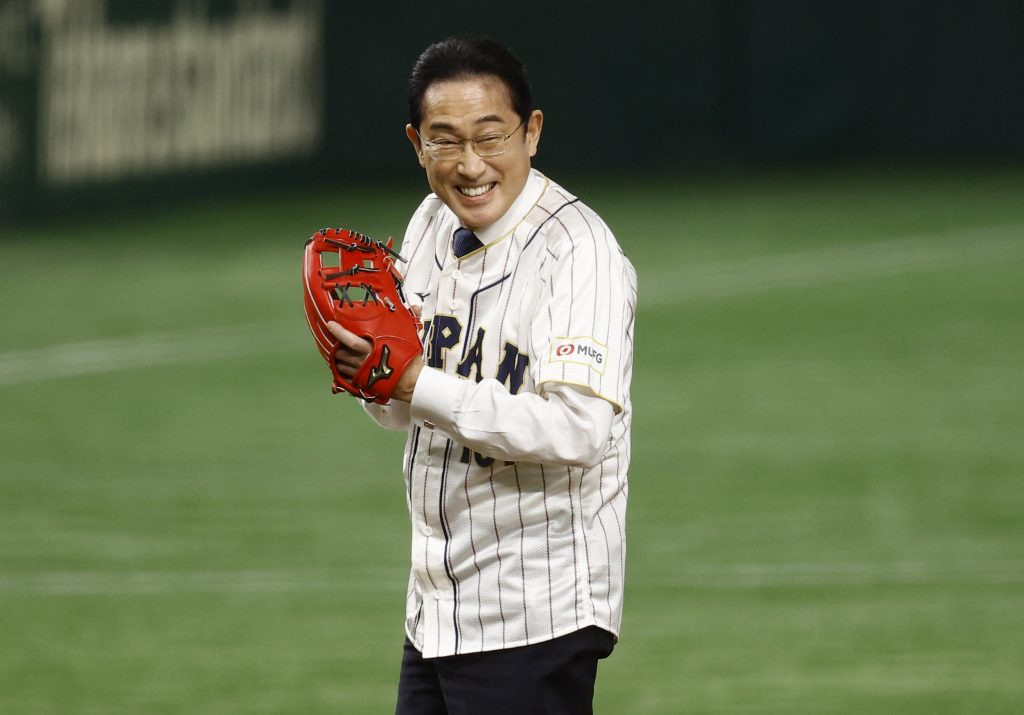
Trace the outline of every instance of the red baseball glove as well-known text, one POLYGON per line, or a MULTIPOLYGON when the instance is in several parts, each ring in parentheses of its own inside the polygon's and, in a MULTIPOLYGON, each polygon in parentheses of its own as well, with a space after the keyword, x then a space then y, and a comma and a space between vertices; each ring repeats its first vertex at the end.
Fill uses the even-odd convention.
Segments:
POLYGON ((333 393, 344 391, 370 402, 387 404, 401 375, 412 360, 422 353, 419 319, 408 309, 402 290, 403 278, 395 267, 395 260, 403 260, 392 248, 393 241, 375 241, 360 233, 344 229, 325 228, 313 234, 306 242, 303 269, 305 314, 318 348, 333 373, 333 393), (350 382, 338 372, 335 356, 339 343, 326 326, 331 320, 372 343, 373 349, 350 382))

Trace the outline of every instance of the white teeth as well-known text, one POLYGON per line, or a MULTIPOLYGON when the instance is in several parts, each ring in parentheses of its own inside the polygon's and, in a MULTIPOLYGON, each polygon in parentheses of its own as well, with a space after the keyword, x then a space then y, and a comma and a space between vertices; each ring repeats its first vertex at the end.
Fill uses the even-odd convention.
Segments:
POLYGON ((494 182, 486 185, 475 187, 459 187, 459 191, 465 195, 472 197, 480 196, 493 188, 494 182))

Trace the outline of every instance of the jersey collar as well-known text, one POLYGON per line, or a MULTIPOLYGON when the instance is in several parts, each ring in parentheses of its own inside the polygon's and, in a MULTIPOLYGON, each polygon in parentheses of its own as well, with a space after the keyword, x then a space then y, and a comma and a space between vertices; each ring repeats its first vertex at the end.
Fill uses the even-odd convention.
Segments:
POLYGON ((506 212, 499 219, 489 226, 475 232, 482 244, 486 246, 499 240, 512 232, 516 227, 526 216, 543 194, 549 182, 545 176, 535 169, 532 168, 522 191, 506 212))

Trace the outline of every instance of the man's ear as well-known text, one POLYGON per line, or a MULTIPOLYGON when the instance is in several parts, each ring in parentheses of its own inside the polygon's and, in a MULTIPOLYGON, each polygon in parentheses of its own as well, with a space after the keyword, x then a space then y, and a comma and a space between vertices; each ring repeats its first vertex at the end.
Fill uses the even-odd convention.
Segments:
POLYGON ((531 158, 536 155, 543 125, 543 114, 541 110, 535 109, 532 112, 527 122, 526 129, 526 137, 528 153, 531 158))
POLYGON ((413 147, 418 159, 420 166, 424 168, 426 167, 426 158, 420 138, 416 131, 411 124, 406 124, 406 135, 413 147))

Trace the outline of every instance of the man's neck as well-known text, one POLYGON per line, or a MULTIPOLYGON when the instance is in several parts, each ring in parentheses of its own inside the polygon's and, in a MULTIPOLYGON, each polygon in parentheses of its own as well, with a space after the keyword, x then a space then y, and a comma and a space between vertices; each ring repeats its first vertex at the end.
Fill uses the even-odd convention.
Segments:
POLYGON ((521 192, 502 216, 492 224, 474 232, 484 245, 494 242, 511 232, 526 215, 543 193, 546 182, 542 174, 532 169, 521 192))

